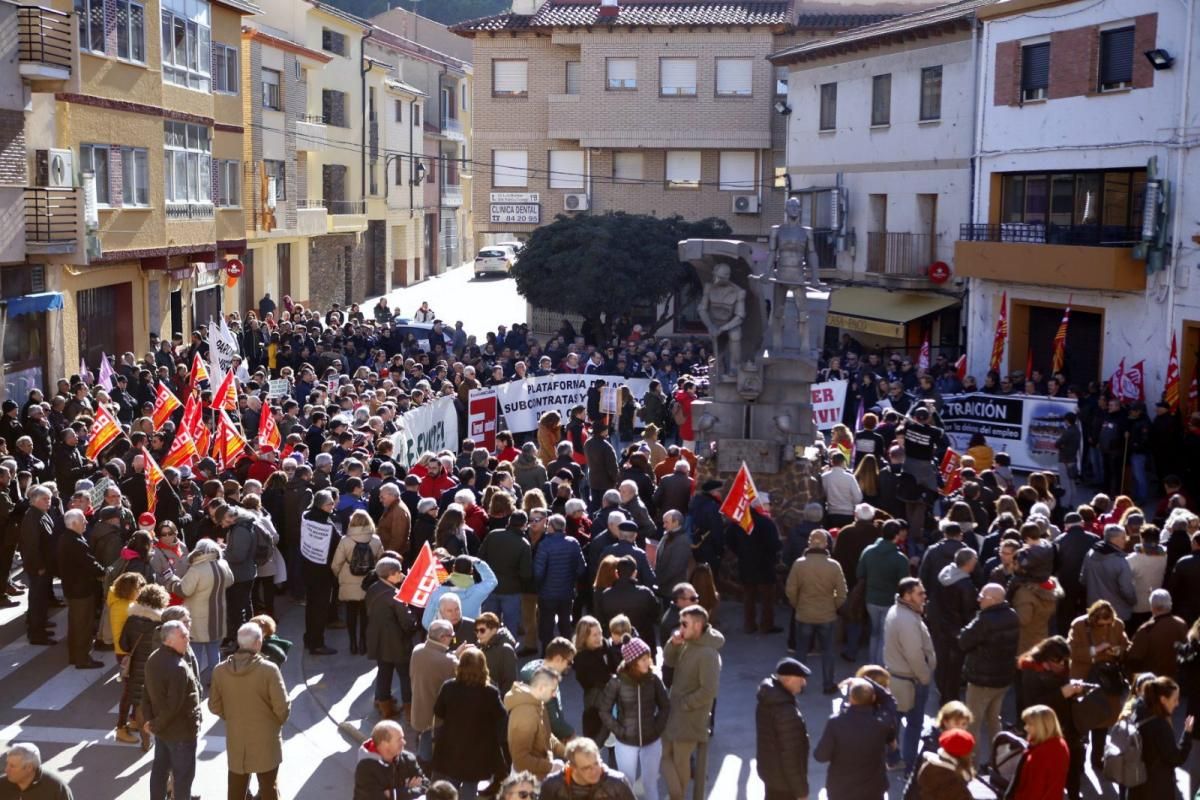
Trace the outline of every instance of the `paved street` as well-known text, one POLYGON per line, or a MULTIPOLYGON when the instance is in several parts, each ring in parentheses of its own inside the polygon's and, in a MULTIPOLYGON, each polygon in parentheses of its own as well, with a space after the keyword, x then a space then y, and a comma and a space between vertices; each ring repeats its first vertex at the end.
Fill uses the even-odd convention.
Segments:
MULTIPOLYGON (((526 303, 517 292, 515 280, 508 277, 490 276, 474 279, 472 265, 467 264, 412 286, 396 290, 387 295, 389 306, 405 317, 411 318, 422 302, 427 301, 450 328, 459 320, 463 321, 467 332, 482 338, 487 331, 493 331, 502 324, 507 326, 526 319, 526 303)), ((378 298, 373 298, 360 305, 368 315, 378 298)))

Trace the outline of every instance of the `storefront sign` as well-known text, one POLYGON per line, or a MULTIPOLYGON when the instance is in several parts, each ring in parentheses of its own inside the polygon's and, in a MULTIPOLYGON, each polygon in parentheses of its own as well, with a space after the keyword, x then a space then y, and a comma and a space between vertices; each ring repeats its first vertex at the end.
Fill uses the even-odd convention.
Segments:
POLYGON ((1057 463, 1056 441, 1066 427, 1065 414, 1077 410, 1076 401, 1039 396, 1001 396, 974 393, 961 395, 946 395, 940 416, 955 450, 965 453, 972 434, 982 434, 995 452, 1009 452, 1013 468, 1023 470, 1041 470, 1054 467, 1057 463))
POLYGON ((493 203, 490 208, 490 222, 497 223, 540 224, 540 205, 535 203, 511 203, 501 204, 493 203))
POLYGON ((839 328, 845 331, 870 334, 893 339, 905 339, 905 326, 901 324, 863 318, 831 312, 827 314, 826 323, 827 327, 839 328))
POLYGON ((506 204, 517 203, 536 204, 540 203, 540 194, 535 192, 530 193, 508 192, 491 192, 489 198, 489 202, 495 204, 506 204))

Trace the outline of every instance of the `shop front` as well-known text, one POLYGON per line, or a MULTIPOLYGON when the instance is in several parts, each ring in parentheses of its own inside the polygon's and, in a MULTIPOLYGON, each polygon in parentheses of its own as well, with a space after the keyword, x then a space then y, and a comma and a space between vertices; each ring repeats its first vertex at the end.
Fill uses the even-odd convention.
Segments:
POLYGON ((930 293, 897 291, 871 287, 852 286, 833 289, 826 322, 825 345, 831 353, 840 352, 850 345, 861 351, 878 350, 904 353, 916 360, 924 341, 929 340, 931 347, 931 359, 939 353, 954 361, 962 351, 960 299, 954 296, 930 293))

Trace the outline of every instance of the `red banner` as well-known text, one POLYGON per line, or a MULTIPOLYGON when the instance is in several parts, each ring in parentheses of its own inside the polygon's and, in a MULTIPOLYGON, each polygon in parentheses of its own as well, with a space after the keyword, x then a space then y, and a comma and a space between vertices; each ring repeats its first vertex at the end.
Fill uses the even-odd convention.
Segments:
POLYGON ((428 542, 425 542, 407 576, 397 591, 396 598, 404 603, 422 608, 426 607, 432 594, 440 584, 438 565, 428 542))
POLYGON ((472 392, 469 401, 468 435, 477 445, 490 452, 494 452, 496 448, 496 438, 498 414, 498 399, 494 391, 483 390, 479 392, 472 392))
POLYGON ((961 472, 961 455, 952 449, 948 448, 943 457, 939 469, 942 480, 942 487, 941 492, 944 496, 948 496, 962 486, 961 472))
POLYGON ((1173 332, 1172 337, 1164 391, 1165 400, 1172 414, 1178 413, 1180 402, 1180 371, 1177 350, 1177 343, 1175 334, 1173 332))
POLYGON ((735 522, 748 534, 753 531, 753 520, 750 510, 751 503, 758 495, 747 465, 743 461, 725 499, 720 508, 720 513, 735 522))

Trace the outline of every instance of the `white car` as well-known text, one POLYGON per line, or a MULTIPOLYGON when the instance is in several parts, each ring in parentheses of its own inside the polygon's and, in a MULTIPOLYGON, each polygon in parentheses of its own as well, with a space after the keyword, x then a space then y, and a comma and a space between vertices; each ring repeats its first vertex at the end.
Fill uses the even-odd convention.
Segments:
POLYGON ((508 241, 498 242, 496 246, 511 248, 515 255, 519 255, 525 246, 525 242, 515 241, 508 241))
POLYGON ((478 251, 474 263, 474 277, 479 278, 487 274, 495 273, 508 274, 516 258, 514 253, 508 248, 497 245, 485 247, 478 251))

